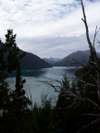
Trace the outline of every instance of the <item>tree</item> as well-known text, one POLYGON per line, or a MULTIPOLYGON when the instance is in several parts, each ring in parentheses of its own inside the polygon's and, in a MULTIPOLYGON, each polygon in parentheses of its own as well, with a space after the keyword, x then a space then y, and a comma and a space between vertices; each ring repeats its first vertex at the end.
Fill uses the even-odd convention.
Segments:
POLYGON ((1 128, 0 132, 17 132, 17 133, 25 128, 24 125, 24 121, 26 117, 26 115, 30 110, 31 101, 30 101, 28 97, 26 97, 25 90, 23 89, 23 85, 25 82, 26 81, 22 79, 21 74, 20 60, 23 56, 23 55, 20 51, 16 44, 16 36, 17 35, 13 34, 13 30, 8 30, 6 35, 5 36, 5 43, 2 43, 0 50, 0 75, 0 111, 2 114, 2 118, 0 122, 1 126, 1 128), (16 79, 15 84, 15 88, 12 88, 8 89, 8 86, 7 81, 4 80, 10 75, 8 74, 12 72, 13 71, 17 72, 16 73, 15 78, 16 79))
POLYGON ((6 81, 6 79, 8 75, 7 66, 5 58, 5 48, 3 43, 0 39, 0 112, 1 112, 0 116, 3 117, 4 113, 5 113, 9 110, 7 110, 7 106, 9 101, 9 89, 8 85, 6 81))
POLYGON ((92 66, 92 69, 95 73, 96 77, 95 75, 95 81, 97 89, 98 99, 100 99, 100 71, 99 64, 100 66, 98 59, 95 47, 95 45, 96 41, 95 43, 97 34, 98 33, 97 26, 96 27, 94 35, 93 42, 91 41, 90 36, 89 29, 86 16, 84 5, 83 0, 79 0, 81 1, 81 5, 83 14, 82 22, 83 21, 85 26, 86 32, 86 36, 87 40, 90 50, 90 56, 89 63, 91 68, 92 66))
POLYGON ((100 101, 97 104, 97 102, 99 99, 99 92, 100 78, 99 64, 97 55, 95 47, 95 44, 97 32, 97 27, 96 27, 94 35, 93 42, 91 41, 90 36, 89 29, 85 12, 85 8, 82 0, 80 0, 82 8, 83 14, 83 16, 82 21, 84 22, 86 30, 86 36, 90 51, 90 56, 89 61, 87 65, 81 69, 81 75, 78 80, 79 80, 76 85, 75 83, 74 86, 70 85, 65 79, 63 82, 63 86, 61 87, 61 91, 59 96, 58 98, 57 105, 55 111, 55 119, 54 123, 56 131, 54 132, 61 133, 67 133, 65 132, 72 133, 81 133, 85 132, 90 133, 90 132, 95 133, 100 132, 99 126, 100 122, 99 123, 100 118, 98 117, 99 115, 100 108, 98 104, 100 101), (74 87, 74 91, 73 89, 74 87))
POLYGON ((6 35, 5 36, 6 40, 5 38, 6 42, 5 40, 5 46, 7 50, 8 54, 8 71, 12 71, 15 70, 16 72, 16 81, 15 86, 14 97, 13 97, 16 102, 19 102, 15 104, 19 104, 18 103, 20 104, 18 108, 16 105, 16 110, 20 110, 20 111, 25 109, 29 106, 27 105, 32 103, 30 101, 25 95, 25 90, 23 88, 23 84, 26 82, 24 81, 26 80, 22 79, 21 74, 21 70, 20 61, 23 56, 24 56, 19 49, 16 44, 16 34, 13 34, 13 30, 8 30, 6 35), (17 100, 19 101, 16 101, 17 100))

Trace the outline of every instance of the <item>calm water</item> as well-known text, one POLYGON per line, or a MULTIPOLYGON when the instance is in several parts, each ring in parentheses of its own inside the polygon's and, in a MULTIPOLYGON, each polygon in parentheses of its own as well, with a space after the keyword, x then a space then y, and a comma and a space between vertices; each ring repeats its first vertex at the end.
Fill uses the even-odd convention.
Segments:
MULTIPOLYGON (((73 79, 75 78, 74 74, 76 69, 76 67, 53 67, 51 68, 43 68, 43 69, 28 71, 30 70, 24 71, 23 76, 24 79, 26 79, 26 84, 25 82, 24 87, 28 96, 30 97, 31 96, 33 103, 35 102, 39 103, 41 102, 41 98, 46 95, 47 95, 49 99, 50 98, 54 100, 56 100, 57 96, 57 94, 54 90, 49 84, 49 83, 51 84, 58 85, 60 84, 56 81, 62 81, 60 80, 64 78, 62 77, 66 74, 69 79, 73 79)), ((13 77, 11 78, 9 78, 8 81, 10 86, 13 87, 15 83, 15 78, 13 77)))

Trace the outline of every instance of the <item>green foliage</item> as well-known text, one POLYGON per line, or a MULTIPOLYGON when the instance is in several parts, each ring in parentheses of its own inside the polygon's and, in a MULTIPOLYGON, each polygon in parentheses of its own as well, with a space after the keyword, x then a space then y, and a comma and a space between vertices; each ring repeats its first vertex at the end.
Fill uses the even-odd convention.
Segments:
POLYGON ((18 133, 22 131, 22 129, 24 133, 24 125, 23 125, 28 112, 30 112, 31 101, 27 98, 25 94, 25 90, 23 89, 23 85, 25 82, 26 81, 22 79, 21 74, 20 63, 20 59, 22 56, 19 51, 16 44, 16 35, 13 35, 13 30, 8 30, 6 36, 5 34, 6 40, 5 38, 5 43, 0 42, 2 44, 0 48, 0 85, 0 126, 1 124, 0 131, 2 133, 13 132, 18 133), (16 72, 16 81, 15 90, 11 88, 12 89, 10 89, 6 80, 8 77, 9 73, 11 73, 14 69, 16 72))
POLYGON ((8 111, 7 106, 8 108, 9 98, 9 88, 7 82, 5 81, 7 77, 8 74, 7 67, 5 59, 5 48, 1 40, 0 43, 1 44, 0 51, 0 112, 1 112, 0 116, 1 118, 4 114, 5 113, 8 111))
POLYGON ((97 93, 96 78, 96 73, 93 67, 94 66, 92 66, 89 64, 87 64, 87 65, 82 68, 81 67, 78 71, 77 69, 76 75, 78 78, 77 85, 79 89, 80 87, 80 92, 83 97, 86 97, 92 100, 97 103, 99 103, 98 94, 97 93))
POLYGON ((99 105, 90 99, 85 95, 83 97, 83 94, 81 92, 81 87, 80 89, 78 85, 77 87, 77 83, 72 83, 72 85, 69 85, 68 80, 66 82, 66 78, 64 79, 62 83, 63 83, 61 87, 61 91, 59 95, 59 96, 55 110, 54 117, 54 122, 55 128, 54 128, 56 133, 75 133, 79 132, 81 133, 85 132, 90 133, 90 132, 94 133, 97 132, 99 133, 99 122, 97 122, 97 117, 95 116, 99 114, 99 105), (65 85, 67 82, 68 84, 65 88, 65 85))
POLYGON ((32 111, 33 123, 33 132, 37 133, 44 132, 44 133, 51 132, 51 129, 53 128, 51 128, 53 117, 52 118, 53 113, 53 109, 51 105, 50 101, 49 101, 45 99, 45 100, 42 104, 41 106, 37 107, 36 103, 32 111))

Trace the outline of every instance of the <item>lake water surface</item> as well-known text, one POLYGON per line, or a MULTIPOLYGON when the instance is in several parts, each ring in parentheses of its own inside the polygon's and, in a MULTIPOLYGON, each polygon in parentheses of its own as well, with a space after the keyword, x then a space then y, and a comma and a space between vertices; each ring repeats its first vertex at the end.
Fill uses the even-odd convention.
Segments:
MULTIPOLYGON (((58 84, 61 84, 56 81, 61 81, 63 79, 64 75, 68 75, 66 76, 71 80, 75 78, 74 74, 77 68, 75 67, 53 67, 49 68, 45 68, 36 70, 28 70, 23 72, 23 78, 26 79, 26 84, 25 82, 24 87, 28 96, 30 97, 30 95, 34 104, 35 102, 39 103, 41 102, 41 98, 46 95, 47 95, 49 99, 50 98, 54 100, 56 100, 58 94, 54 90, 49 84, 60 85, 58 84)), ((15 79, 16 78, 12 77, 8 79, 9 84, 12 88, 13 87, 15 83, 15 79)))

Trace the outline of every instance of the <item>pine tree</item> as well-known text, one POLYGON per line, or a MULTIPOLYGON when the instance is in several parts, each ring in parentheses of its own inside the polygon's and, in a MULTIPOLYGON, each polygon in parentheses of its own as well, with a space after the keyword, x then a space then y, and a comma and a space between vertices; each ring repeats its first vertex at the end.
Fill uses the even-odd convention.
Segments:
MULTIPOLYGON (((4 50, 3 50, 0 58, 4 59, 1 57, 4 56, 5 62, 4 64, 3 59, 2 61, 2 68, 4 71, 2 69, 1 72, 4 73, 5 69, 6 71, 6 77, 8 77, 10 72, 11 74, 13 70, 14 71, 16 72, 15 79, 15 88, 12 88, 11 87, 9 95, 7 91, 6 92, 8 95, 9 100, 8 98, 7 100, 7 96, 4 94, 6 97, 5 104, 7 101, 6 109, 7 107, 7 112, 4 117, 3 119, 4 119, 3 127, 4 127, 2 132, 13 132, 17 133, 22 131, 20 130, 24 130, 25 127, 24 126, 25 118, 26 114, 30 112, 30 108, 31 102, 27 96, 26 98, 25 89, 24 91, 23 86, 26 80, 22 79, 21 72, 20 61, 23 56, 23 55, 17 46, 16 41, 16 36, 17 35, 13 34, 13 30, 8 30, 6 35, 5 36, 5 42, 3 46, 4 48, 4 50), (6 63, 5 68, 3 66, 6 63)), ((2 83, 4 82, 4 78, 2 78, 2 83)), ((7 89, 7 86, 4 87, 7 89)), ((2 98, 5 96, 1 96, 2 98)), ((1 92, 0 94, 2 94, 1 92)))

